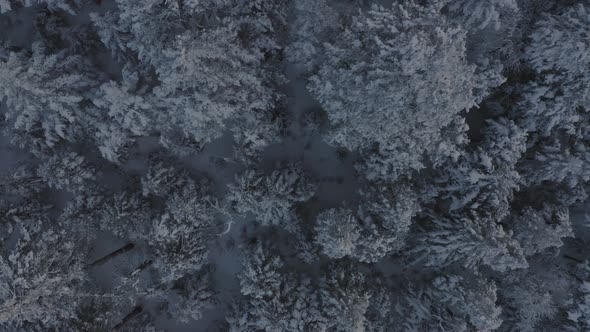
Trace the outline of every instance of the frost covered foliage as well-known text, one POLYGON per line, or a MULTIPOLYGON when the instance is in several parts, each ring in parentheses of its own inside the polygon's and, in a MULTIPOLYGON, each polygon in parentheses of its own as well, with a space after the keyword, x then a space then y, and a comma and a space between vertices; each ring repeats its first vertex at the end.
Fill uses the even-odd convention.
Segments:
POLYGON ((455 275, 449 275, 444 277, 438 277, 422 288, 409 287, 403 295, 403 299, 396 304, 394 313, 396 322, 401 325, 404 330, 411 331, 441 330, 456 331, 493 331, 502 325, 501 308, 496 305, 497 298, 495 283, 475 279, 467 282, 463 277, 455 275))
POLYGON ((395 5, 392 9, 375 7, 352 18, 350 24, 342 27, 343 31, 324 45, 325 62, 321 63, 317 74, 310 78, 310 90, 318 99, 328 114, 333 127, 327 138, 329 142, 354 150, 364 150, 371 165, 367 174, 371 178, 395 178, 408 172, 424 168, 424 155, 436 160, 439 154, 453 156, 456 142, 446 142, 442 131, 455 129, 451 126, 459 113, 472 107, 482 97, 474 93, 482 78, 477 76, 475 67, 467 62, 465 50, 465 31, 449 23, 439 12, 416 5, 405 7, 395 5))
POLYGON ((315 185, 308 179, 297 165, 293 165, 286 168, 273 171, 270 175, 266 176, 253 170, 248 170, 243 174, 236 178, 236 183, 229 186, 229 191, 228 198, 237 213, 243 214, 248 213, 252 213, 260 224, 265 225, 282 225, 287 228, 297 219, 295 211, 296 204, 307 201, 314 195, 315 185))
POLYGON ((11 10, 15 10, 20 8, 33 6, 38 5, 42 5, 47 6, 48 9, 52 11, 63 11, 69 14, 75 14, 81 9, 82 5, 90 3, 91 0, 0 0, 0 13, 8 12, 11 10))
POLYGON ((590 3, 585 0, 100 0, 0 0, 0 332, 89 331, 413 332, 434 331, 590 331, 590 218, 590 3))
POLYGON ((364 193, 367 204, 362 206, 355 212, 345 207, 325 210, 318 215, 315 231, 317 235, 316 240, 317 244, 322 247, 323 253, 329 257, 338 259, 346 256, 355 257, 360 261, 373 262, 382 258, 388 254, 396 252, 404 246, 406 237, 410 227, 412 218, 416 214, 418 207, 414 193, 401 187, 399 192, 393 198, 391 193, 364 193))
MULTIPOLYGON (((92 14, 92 19, 97 28, 97 33, 116 58, 123 62, 125 67, 124 75, 133 75, 136 83, 132 89, 143 95, 145 89, 150 89, 146 105, 138 114, 153 122, 160 133, 163 144, 181 155, 192 153, 187 147, 197 148, 221 136, 228 125, 240 126, 242 121, 248 121, 253 127, 257 126, 256 114, 271 112, 280 93, 274 87, 275 83, 267 80, 275 74, 266 70, 273 66, 265 60, 265 55, 274 51, 277 42, 271 38, 284 22, 283 6, 273 5, 274 1, 260 1, 250 4, 240 1, 152 1, 142 2, 121 0, 117 2, 117 10, 100 14, 92 14), (140 86, 145 80, 152 81, 151 87, 140 86)), ((261 141, 266 138, 256 132, 241 138, 261 141)), ((235 131, 237 135, 250 128, 235 131)))
POLYGON ((457 21, 463 26, 477 30, 489 27, 496 29, 500 28, 502 19, 501 16, 519 9, 517 0, 494 0, 488 1, 466 0, 439 0, 439 5, 444 6, 442 10, 452 19, 457 21))
POLYGON ((82 260, 84 247, 76 247, 81 243, 76 243, 74 238, 67 239, 65 231, 41 230, 39 225, 33 229, 21 228, 22 237, 8 256, 0 258, 1 279, 0 286, 1 299, 0 312, 0 320, 7 329, 14 329, 38 326, 44 328, 59 327, 60 323, 75 317, 77 305, 86 297, 93 296, 78 288, 84 280, 83 264, 82 260))
POLYGON ((8 109, 5 115, 7 123, 6 130, 16 143, 24 148, 30 149, 34 153, 38 153, 54 146, 65 140, 71 142, 84 139, 83 130, 85 125, 83 102, 88 100, 89 90, 96 85, 91 68, 82 57, 75 55, 69 55, 62 52, 47 55, 47 50, 39 43, 35 43, 32 47, 32 55, 28 56, 23 53, 10 53, 7 61, 0 63, 0 95, 5 98, 8 109))
POLYGON ((475 220, 464 218, 457 220, 453 217, 440 219, 431 219, 429 227, 417 235, 417 245, 411 251, 419 261, 425 260, 425 266, 435 266, 444 267, 457 264, 465 268, 476 269, 479 265, 484 265, 501 272, 508 270, 523 268, 528 266, 518 242, 513 239, 509 231, 504 230, 502 226, 489 219, 474 216, 475 220))

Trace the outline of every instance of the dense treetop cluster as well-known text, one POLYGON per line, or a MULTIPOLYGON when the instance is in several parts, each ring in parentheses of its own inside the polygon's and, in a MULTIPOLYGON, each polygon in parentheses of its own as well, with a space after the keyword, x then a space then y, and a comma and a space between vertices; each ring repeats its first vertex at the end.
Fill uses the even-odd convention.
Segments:
POLYGON ((366 332, 412 331, 590 331, 590 1, 577 0, 0 0, 0 331, 234 331, 366 332))

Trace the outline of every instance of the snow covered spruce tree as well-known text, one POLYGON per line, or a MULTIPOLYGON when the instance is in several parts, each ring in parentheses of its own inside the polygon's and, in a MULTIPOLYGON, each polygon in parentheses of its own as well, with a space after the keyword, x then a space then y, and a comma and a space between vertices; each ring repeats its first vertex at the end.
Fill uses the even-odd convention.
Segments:
POLYGON ((588 139, 589 100, 590 82, 584 70, 590 66, 589 59, 585 51, 589 46, 588 29, 588 10, 583 4, 562 10, 558 15, 548 14, 540 19, 531 35, 532 41, 526 52, 528 62, 536 74, 536 78, 523 87, 522 100, 518 115, 522 126, 531 132, 531 157, 522 162, 522 170, 529 185, 536 185, 546 181, 557 182, 573 189, 590 180, 589 168, 588 139))
POLYGON ((153 248, 157 257, 155 265, 163 272, 162 280, 173 281, 185 275, 199 270, 206 263, 208 251, 207 243, 214 234, 215 230, 215 217, 219 212, 215 199, 211 194, 210 184, 206 178, 198 184, 190 178, 187 173, 165 165, 160 162, 152 165, 142 180, 144 191, 160 198, 165 206, 162 214, 149 221, 151 224, 149 233, 143 235, 149 246, 153 248))
POLYGON ((239 277, 240 283, 240 292, 246 298, 234 308, 232 313, 226 318, 229 331, 269 331, 284 330, 293 331, 320 330, 325 329, 325 321, 320 312, 319 294, 312 287, 310 279, 287 272, 280 272, 285 263, 265 244, 257 243, 253 248, 249 248, 244 256, 242 273, 239 277))
POLYGON ((2 300, 0 306, 0 326, 7 329, 39 330, 55 328, 59 329, 66 328, 77 319, 77 306, 82 302, 97 295, 82 288, 87 277, 84 270, 84 256, 81 252, 86 249, 83 243, 69 237, 65 230, 42 230, 43 226, 38 224, 33 227, 21 227, 15 231, 20 233, 20 238, 12 251, 5 253, 0 259, 0 292, 2 300))
POLYGON ((237 177, 235 183, 229 185, 228 200, 238 214, 252 213, 257 221, 262 225, 278 225, 288 230, 297 219, 294 205, 309 200, 314 194, 315 186, 311 179, 305 175, 298 165, 288 165, 287 167, 275 170, 268 177, 253 170, 249 170, 237 177))
MULTIPOLYGON (((234 132, 238 145, 256 151, 276 138, 273 130, 265 129, 265 122, 269 121, 267 113, 274 109, 279 93, 276 89, 282 84, 270 81, 276 74, 268 70, 273 67, 272 60, 266 59, 279 48, 278 41, 273 37, 285 22, 284 5, 275 1, 258 1, 254 3, 223 1, 151 1, 145 2, 117 1, 117 9, 100 15, 92 15, 102 41, 125 66, 124 74, 137 76, 151 92, 143 113, 156 125, 155 130, 160 133, 162 144, 181 155, 195 153, 205 144, 221 136, 228 126, 234 132)), ((138 90, 139 96, 132 98, 140 98, 144 91, 138 90)))
MULTIPOLYGON (((402 330, 412 331, 433 330, 468 331, 494 331, 502 324, 501 313, 501 308, 496 305, 497 297, 496 285, 492 282, 477 279, 467 280, 462 276, 452 275, 438 277, 423 287, 409 287, 402 296, 401 300, 395 307, 393 323, 401 325, 402 330)), ((394 324, 391 328, 396 328, 394 324)))
POLYGON ((338 259, 346 256, 353 257, 361 261, 374 262, 401 249, 405 244, 405 240, 412 220, 418 209, 417 200, 414 193, 406 188, 399 188, 397 192, 363 192, 363 202, 356 212, 347 207, 326 210, 317 215, 317 224, 315 228, 317 244, 322 248, 322 252, 329 257, 338 259))
POLYGON ((53 54, 47 54, 47 50, 39 43, 35 43, 32 48, 32 55, 28 56, 23 52, 11 52, 7 61, 0 61, 0 95, 6 102, 8 110, 5 114, 7 134, 13 139, 14 143, 36 154, 41 154, 64 141, 72 142, 84 139, 85 115, 83 104, 89 98, 88 93, 97 83, 95 79, 97 74, 93 73, 83 57, 60 52, 53 54))
POLYGON ((364 158, 361 168, 369 179, 393 179, 424 168, 426 163, 457 156, 456 144, 460 143, 462 126, 455 125, 460 112, 469 109, 483 98, 487 89, 501 83, 501 78, 490 80, 478 75, 476 67, 467 61, 465 49, 465 31, 451 23, 433 8, 410 4, 405 6, 394 4, 391 9, 374 7, 355 16, 325 43, 322 51, 325 59, 319 66, 317 73, 310 78, 309 89, 322 105, 330 120, 332 128, 326 139, 332 144, 361 152, 364 158))

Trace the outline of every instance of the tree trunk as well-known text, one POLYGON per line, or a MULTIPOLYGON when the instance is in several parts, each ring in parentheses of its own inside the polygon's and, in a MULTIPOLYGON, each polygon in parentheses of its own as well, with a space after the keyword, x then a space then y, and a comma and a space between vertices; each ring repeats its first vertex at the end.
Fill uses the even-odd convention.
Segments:
POLYGON ((148 260, 146 261, 145 261, 136 268, 131 274, 131 276, 134 276, 140 273, 148 267, 152 265, 153 264, 153 260, 148 260))
POLYGON ((130 251, 134 248, 134 244, 133 243, 129 243, 124 246, 102 257, 90 264, 91 267, 93 267, 104 264, 105 263, 120 255, 130 251))
POLYGON ((578 263, 583 263, 584 261, 580 259, 574 257, 566 254, 564 254, 563 257, 567 259, 571 260, 578 263))
POLYGON ((143 307, 140 305, 138 306, 137 306, 128 314, 117 324, 113 327, 113 330, 117 330, 121 328, 124 324, 131 320, 134 317, 138 315, 143 311, 143 307))

